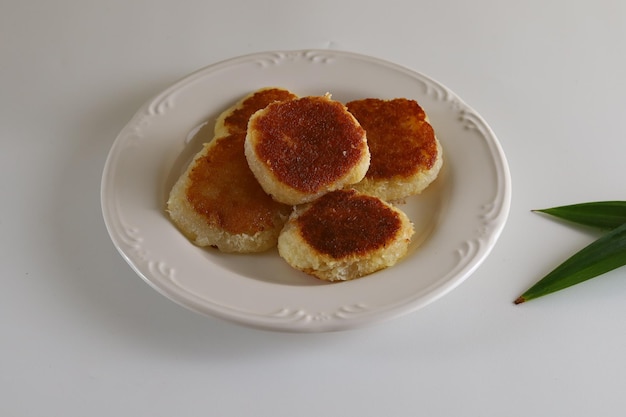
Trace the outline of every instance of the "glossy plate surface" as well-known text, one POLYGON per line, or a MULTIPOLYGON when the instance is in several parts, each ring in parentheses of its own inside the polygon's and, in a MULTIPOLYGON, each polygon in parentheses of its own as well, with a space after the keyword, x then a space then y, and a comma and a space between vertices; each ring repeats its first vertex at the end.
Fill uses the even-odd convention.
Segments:
POLYGON ((415 311, 449 292, 472 274, 493 248, 506 222, 511 198, 511 182, 506 159, 496 137, 483 118, 446 87, 419 73, 386 61, 357 54, 326 50, 264 52, 236 58, 209 66, 186 77, 152 99, 141 108, 115 140, 104 168, 101 193, 103 216, 114 245, 134 270, 152 287, 170 299, 197 312, 264 329, 298 332, 335 331, 363 326, 415 311), (286 88, 301 96, 331 93, 333 99, 345 102, 366 97, 387 98, 404 97, 417 100, 426 111, 444 150, 444 165, 439 177, 422 195, 409 198, 401 207, 415 224, 416 234, 408 256, 394 267, 351 282, 328 284, 292 269, 278 255, 276 250, 256 255, 233 255, 194 246, 171 224, 164 209, 169 191, 192 157, 201 147, 201 140, 192 134, 205 122, 212 123, 222 111, 250 92, 267 85, 286 88))

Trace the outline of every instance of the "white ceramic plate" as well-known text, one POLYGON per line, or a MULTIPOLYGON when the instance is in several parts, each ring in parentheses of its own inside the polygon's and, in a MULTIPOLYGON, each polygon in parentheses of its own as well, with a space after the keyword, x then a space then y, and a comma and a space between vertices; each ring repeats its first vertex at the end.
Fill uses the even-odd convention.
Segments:
POLYGON ((172 300, 192 310, 258 328, 298 332, 331 331, 349 329, 388 319, 417 310, 452 290, 473 273, 490 252, 502 230, 508 215, 511 192, 510 177, 505 157, 493 132, 481 117, 447 88, 423 75, 395 64, 369 57, 345 52, 310 50, 262 53, 240 57, 209 66, 186 77, 152 99, 141 108, 115 140, 104 169, 101 194, 104 219, 115 246, 130 265, 153 288, 172 300), (401 207, 415 223, 416 233, 409 255, 395 266, 354 281, 329 284, 292 269, 273 251, 256 255, 226 254, 192 245, 170 222, 164 210, 170 188, 201 145, 191 134, 207 120, 212 124, 219 113, 248 93, 264 86, 281 86, 302 96, 332 93, 332 98, 343 102, 366 97, 388 98, 403 97, 415 99, 424 107, 444 149, 444 167, 438 179, 422 195, 412 197, 401 207))

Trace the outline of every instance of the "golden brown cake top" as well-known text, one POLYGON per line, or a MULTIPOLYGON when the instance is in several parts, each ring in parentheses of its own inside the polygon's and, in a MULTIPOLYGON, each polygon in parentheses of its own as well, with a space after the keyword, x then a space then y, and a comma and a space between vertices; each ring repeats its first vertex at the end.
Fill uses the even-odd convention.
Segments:
POLYGON ((419 171, 431 169, 437 160, 437 145, 433 128, 425 119, 425 113, 415 100, 403 99, 386 100, 370 98, 350 102, 346 105, 348 109, 356 118, 366 131, 371 158, 369 170, 366 174, 366 178, 374 179, 389 178, 396 176, 408 177, 413 175, 419 171))
POLYGON ((341 178, 361 161, 367 151, 364 130, 342 104, 324 97, 304 97, 299 99, 270 104, 259 117, 253 117, 250 122, 249 130, 254 130, 256 137, 255 150, 260 160, 266 163, 278 180, 299 191, 311 193, 319 190, 341 178))
POLYGON ((310 207, 300 215, 297 220, 302 238, 312 247, 321 253, 331 256, 338 259, 353 255, 360 256, 384 246, 395 238, 402 225, 399 215, 378 198, 359 194, 353 190, 340 190, 328 193, 311 203, 310 207))
POLYGON ((291 210, 290 206, 278 203, 265 193, 253 175, 247 163, 244 153, 244 147, 245 133, 238 133, 223 138, 217 139, 209 153, 197 161, 196 165, 191 172, 189 178, 190 183, 186 190, 186 196, 189 202, 196 212, 204 216, 209 223, 219 227, 232 234, 253 234, 274 227, 276 219, 279 214, 288 215, 291 210))
POLYGON ((256 111, 264 108, 271 103, 278 101, 294 100, 297 96, 286 90, 278 88, 267 88, 256 92, 242 102, 241 106, 233 111, 233 113, 224 119, 224 125, 229 133, 246 132, 249 119, 256 111))

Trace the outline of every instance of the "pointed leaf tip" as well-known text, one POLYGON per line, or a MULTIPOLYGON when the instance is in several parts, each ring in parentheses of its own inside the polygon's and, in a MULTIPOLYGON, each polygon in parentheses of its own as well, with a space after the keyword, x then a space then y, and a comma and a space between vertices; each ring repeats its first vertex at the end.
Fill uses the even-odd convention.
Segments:
POLYGON ((527 300, 522 296, 521 296, 517 298, 514 302, 515 305, 517 305, 525 302, 527 300))
POLYGON ((536 210, 531 210, 532 212, 548 214, 558 218, 572 222, 605 230, 610 230, 620 226, 626 222, 626 201, 601 201, 597 202, 582 203, 536 210))

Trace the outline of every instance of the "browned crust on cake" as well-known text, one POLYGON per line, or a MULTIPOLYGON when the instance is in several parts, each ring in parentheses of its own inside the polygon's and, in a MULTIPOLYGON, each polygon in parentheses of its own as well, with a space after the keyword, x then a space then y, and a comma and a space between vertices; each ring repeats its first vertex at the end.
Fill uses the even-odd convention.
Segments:
POLYGON ((388 100, 370 98, 348 102, 347 108, 356 118, 366 131, 371 157, 370 166, 364 178, 374 180, 410 177, 421 171, 426 171, 433 168, 439 157, 435 133, 431 125, 426 120, 426 114, 416 101, 403 98, 388 100))
POLYGON ((256 111, 264 108, 271 103, 295 99, 298 97, 289 91, 281 88, 273 87, 267 87, 256 91, 247 96, 234 106, 226 111, 221 117, 219 130, 218 134, 236 133, 241 132, 246 132, 249 119, 256 111))
POLYGON ((303 193, 315 193, 343 177, 361 161, 365 154, 369 158, 364 130, 342 104, 324 97, 304 97, 299 99, 270 104, 258 115, 252 116, 247 132, 255 135, 254 149, 258 159, 262 163, 271 171, 277 181, 303 193))
POLYGON ((211 225, 231 234, 246 234, 250 235, 276 227, 289 214, 291 207, 277 202, 265 193, 253 175, 247 163, 244 153, 244 145, 245 133, 239 133, 217 139, 208 153, 194 162, 194 166, 189 175, 189 183, 185 191, 185 195, 191 207, 211 225))
POLYGON ((339 190, 326 194, 313 202, 310 206, 297 220, 301 236, 306 243, 319 252, 337 259, 358 256, 363 256, 386 245, 395 239, 402 225, 398 214, 392 210, 378 198, 358 194, 353 190, 339 190))

